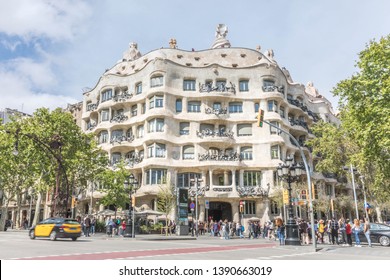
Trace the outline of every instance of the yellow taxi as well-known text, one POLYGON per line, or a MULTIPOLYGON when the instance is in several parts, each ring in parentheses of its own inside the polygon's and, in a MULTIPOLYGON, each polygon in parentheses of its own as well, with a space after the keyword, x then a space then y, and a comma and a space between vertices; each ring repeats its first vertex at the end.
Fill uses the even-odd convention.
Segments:
POLYGON ((37 224, 37 225, 30 228, 29 233, 29 238, 34 239, 37 237, 49 237, 53 242, 58 238, 70 238, 75 242, 81 235, 81 226, 78 221, 73 219, 67 218, 58 218, 52 217, 54 218, 49 218, 42 221, 37 224))

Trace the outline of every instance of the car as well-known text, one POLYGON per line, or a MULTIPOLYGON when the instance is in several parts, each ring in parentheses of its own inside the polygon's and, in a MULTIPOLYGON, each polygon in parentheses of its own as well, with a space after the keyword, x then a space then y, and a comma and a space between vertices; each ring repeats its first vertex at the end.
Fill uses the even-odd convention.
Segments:
POLYGON ((29 238, 34 239, 37 237, 49 237, 53 242, 58 238, 70 238, 75 242, 81 235, 81 225, 77 220, 68 218, 60 218, 52 217, 54 218, 49 218, 42 221, 37 224, 29 229, 29 238))
MULTIPOLYGON (((378 243, 383 246, 390 246, 390 226, 386 225, 387 224, 375 223, 370 223, 370 234, 371 242, 374 243, 378 243)), ((367 240, 365 236, 363 231, 362 230, 359 234, 359 238, 361 242, 366 242, 367 244, 367 240)), ((354 241, 354 234, 352 234, 352 237, 354 241)))

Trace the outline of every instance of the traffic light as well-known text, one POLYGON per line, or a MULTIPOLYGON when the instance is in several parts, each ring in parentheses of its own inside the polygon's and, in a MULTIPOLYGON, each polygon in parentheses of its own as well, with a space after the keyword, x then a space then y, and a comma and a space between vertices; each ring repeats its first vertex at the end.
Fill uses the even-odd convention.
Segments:
POLYGON ((132 200, 131 198, 132 202, 132 207, 135 207, 135 196, 132 196, 132 200))
POLYGON ((315 200, 316 198, 315 187, 314 183, 312 183, 312 199, 315 200))
POLYGON ((259 108, 258 115, 258 119, 257 117, 258 121, 258 126, 261 127, 263 126, 264 116, 264 110, 263 110, 259 108))
POLYGON ((76 198, 74 197, 72 197, 71 206, 71 208, 75 208, 76 200, 76 198))

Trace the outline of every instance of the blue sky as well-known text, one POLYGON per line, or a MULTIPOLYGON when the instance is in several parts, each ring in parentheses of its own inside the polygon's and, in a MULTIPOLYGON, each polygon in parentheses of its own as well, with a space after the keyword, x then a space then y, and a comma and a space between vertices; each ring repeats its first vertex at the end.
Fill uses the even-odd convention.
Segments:
POLYGON ((338 100, 332 96, 331 89, 341 80, 349 77, 357 70, 354 66, 358 58, 357 54, 373 39, 377 39, 390 33, 390 0, 349 0, 305 1, 281 0, 277 1, 251 0, 234 1, 230 0, 167 0, 161 1, 149 0, 0 0, 0 109, 11 108, 30 113, 40 107, 53 108, 82 100, 82 88, 93 87, 107 68, 111 68, 122 56, 130 42, 137 42, 139 50, 144 54, 160 47, 168 47, 169 38, 176 38, 179 49, 192 50, 209 49, 214 40, 215 28, 221 22, 230 28, 227 37, 233 47, 255 48, 260 44, 262 52, 273 48, 277 64, 288 69, 294 81, 303 84, 312 81, 322 95, 329 99, 336 110, 338 100))

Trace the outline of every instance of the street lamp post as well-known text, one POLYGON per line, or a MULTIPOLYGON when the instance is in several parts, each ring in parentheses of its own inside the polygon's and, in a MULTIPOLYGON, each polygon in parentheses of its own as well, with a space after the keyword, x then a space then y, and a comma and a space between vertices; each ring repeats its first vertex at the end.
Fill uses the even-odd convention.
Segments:
POLYGON ((359 215, 357 201, 356 188, 355 183, 354 172, 357 172, 357 169, 352 166, 354 165, 350 164, 350 167, 346 167, 342 168, 345 170, 349 170, 350 174, 351 172, 352 182, 353 190, 355 206, 356 216, 356 217, 359 221, 359 215))
POLYGON ((289 197, 288 212, 288 219, 286 225, 286 236, 285 245, 301 245, 300 241, 299 236, 298 226, 293 216, 293 211, 292 198, 291 191, 292 193, 291 183, 295 182, 299 180, 302 174, 302 167, 297 165, 293 164, 293 159, 288 157, 282 165, 281 163, 277 169, 278 175, 280 179, 286 181, 288 184, 288 189, 287 187, 289 197))
POLYGON ((360 176, 359 178, 360 178, 362 184, 364 199, 364 208, 366 217, 369 222, 369 217, 367 209, 368 207, 366 196, 364 181, 364 176, 360 176))
POLYGON ((125 230, 124 237, 126 237, 135 238, 135 234, 134 230, 135 224, 135 206, 134 199, 133 195, 135 195, 135 192, 138 188, 138 182, 136 178, 135 178, 133 174, 129 174, 131 175, 126 179, 124 183, 125 189, 129 189, 129 203, 130 201, 129 207, 129 211, 127 217, 128 217, 125 230))

